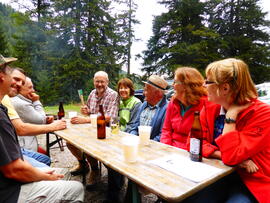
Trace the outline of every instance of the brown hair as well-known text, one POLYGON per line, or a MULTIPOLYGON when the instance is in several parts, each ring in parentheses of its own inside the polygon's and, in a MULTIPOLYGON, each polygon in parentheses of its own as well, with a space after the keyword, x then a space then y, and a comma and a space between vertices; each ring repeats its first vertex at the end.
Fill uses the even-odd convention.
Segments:
POLYGON ((207 92, 204 86, 203 87, 204 81, 204 79, 200 72, 196 69, 191 67, 180 67, 176 69, 175 74, 176 78, 182 83, 184 84, 186 88, 185 87, 186 91, 185 94, 187 105, 194 105, 198 104, 201 97, 203 96, 207 96, 207 92))
POLYGON ((252 80, 249 72, 248 65, 243 61, 239 59, 231 58, 227 58, 229 59, 220 60, 212 63, 207 66, 206 71, 206 75, 211 77, 211 80, 219 85, 220 84, 228 83, 230 86, 232 91, 232 95, 234 99, 234 103, 239 105, 244 104, 248 102, 253 99, 257 98, 257 91, 255 86, 252 80))
POLYGON ((119 80, 117 86, 117 91, 119 94, 119 90, 121 85, 130 89, 130 96, 133 96, 135 91, 134 88, 133 82, 128 78, 123 78, 119 80))

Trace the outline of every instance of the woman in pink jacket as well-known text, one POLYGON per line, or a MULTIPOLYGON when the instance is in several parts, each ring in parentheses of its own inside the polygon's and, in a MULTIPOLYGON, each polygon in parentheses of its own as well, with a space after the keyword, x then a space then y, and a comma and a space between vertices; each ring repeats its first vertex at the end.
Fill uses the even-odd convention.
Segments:
POLYGON ((187 150, 187 140, 194 118, 194 111, 200 111, 203 105, 207 103, 206 97, 207 93, 205 87, 203 87, 204 81, 202 76, 199 71, 194 68, 186 67, 181 67, 176 70, 174 80, 173 87, 174 85, 175 94, 168 105, 165 119, 164 124, 162 129, 161 142, 170 145, 187 150))
POLYGON ((230 193, 228 202, 270 202, 270 106, 257 100, 257 92, 248 70, 248 66, 241 60, 231 58, 211 63, 206 69, 206 79, 205 83, 208 93, 208 99, 215 104, 202 109, 201 114, 201 122, 205 139, 206 140, 203 146, 203 155, 207 157, 220 158, 225 164, 234 166, 239 165, 243 167, 237 167, 237 171, 242 181, 233 181, 236 185, 231 185, 229 189, 233 189, 233 193, 230 193))

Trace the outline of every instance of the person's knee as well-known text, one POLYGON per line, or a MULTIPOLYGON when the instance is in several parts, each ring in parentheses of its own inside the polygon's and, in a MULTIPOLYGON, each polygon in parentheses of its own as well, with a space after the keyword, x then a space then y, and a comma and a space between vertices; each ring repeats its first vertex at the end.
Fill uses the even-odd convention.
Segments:
POLYGON ((66 181, 66 183, 68 186, 69 188, 64 192, 68 195, 71 195, 73 200, 79 201, 83 201, 84 199, 84 188, 82 183, 77 181, 66 181))

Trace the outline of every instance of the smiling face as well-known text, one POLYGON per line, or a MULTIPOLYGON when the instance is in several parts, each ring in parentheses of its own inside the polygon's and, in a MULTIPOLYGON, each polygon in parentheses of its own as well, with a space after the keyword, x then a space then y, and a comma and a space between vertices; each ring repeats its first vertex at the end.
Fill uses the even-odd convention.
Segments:
POLYGON ((12 79, 11 74, 11 70, 8 66, 7 68, 4 69, 6 70, 0 71, 0 91, 1 97, 2 97, 7 94, 8 94, 10 90, 12 85, 15 82, 12 79))
POLYGON ((11 88, 8 94, 11 98, 12 97, 16 96, 19 92, 21 88, 25 83, 26 77, 23 73, 18 70, 15 69, 11 74, 12 80, 13 80, 12 83, 11 88))
POLYGON ((122 100, 126 100, 131 97, 130 92, 131 92, 129 87, 122 85, 120 85, 118 92, 119 90, 119 94, 122 100))
POLYGON ((98 94, 99 95, 103 95, 108 85, 108 79, 106 77, 102 76, 96 76, 94 79, 94 85, 96 90, 98 94))

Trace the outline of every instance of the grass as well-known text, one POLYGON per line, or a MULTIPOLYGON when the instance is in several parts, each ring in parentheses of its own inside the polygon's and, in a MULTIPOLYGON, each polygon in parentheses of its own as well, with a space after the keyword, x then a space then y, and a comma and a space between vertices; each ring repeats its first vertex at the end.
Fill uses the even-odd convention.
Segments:
MULTIPOLYGON (((64 103, 64 109, 66 113, 70 111, 75 111, 79 113, 80 111, 81 104, 80 103, 78 104, 69 104, 65 105, 64 103)), ((58 105, 56 106, 45 106, 44 108, 46 113, 51 114, 57 114, 59 106, 58 105)))

